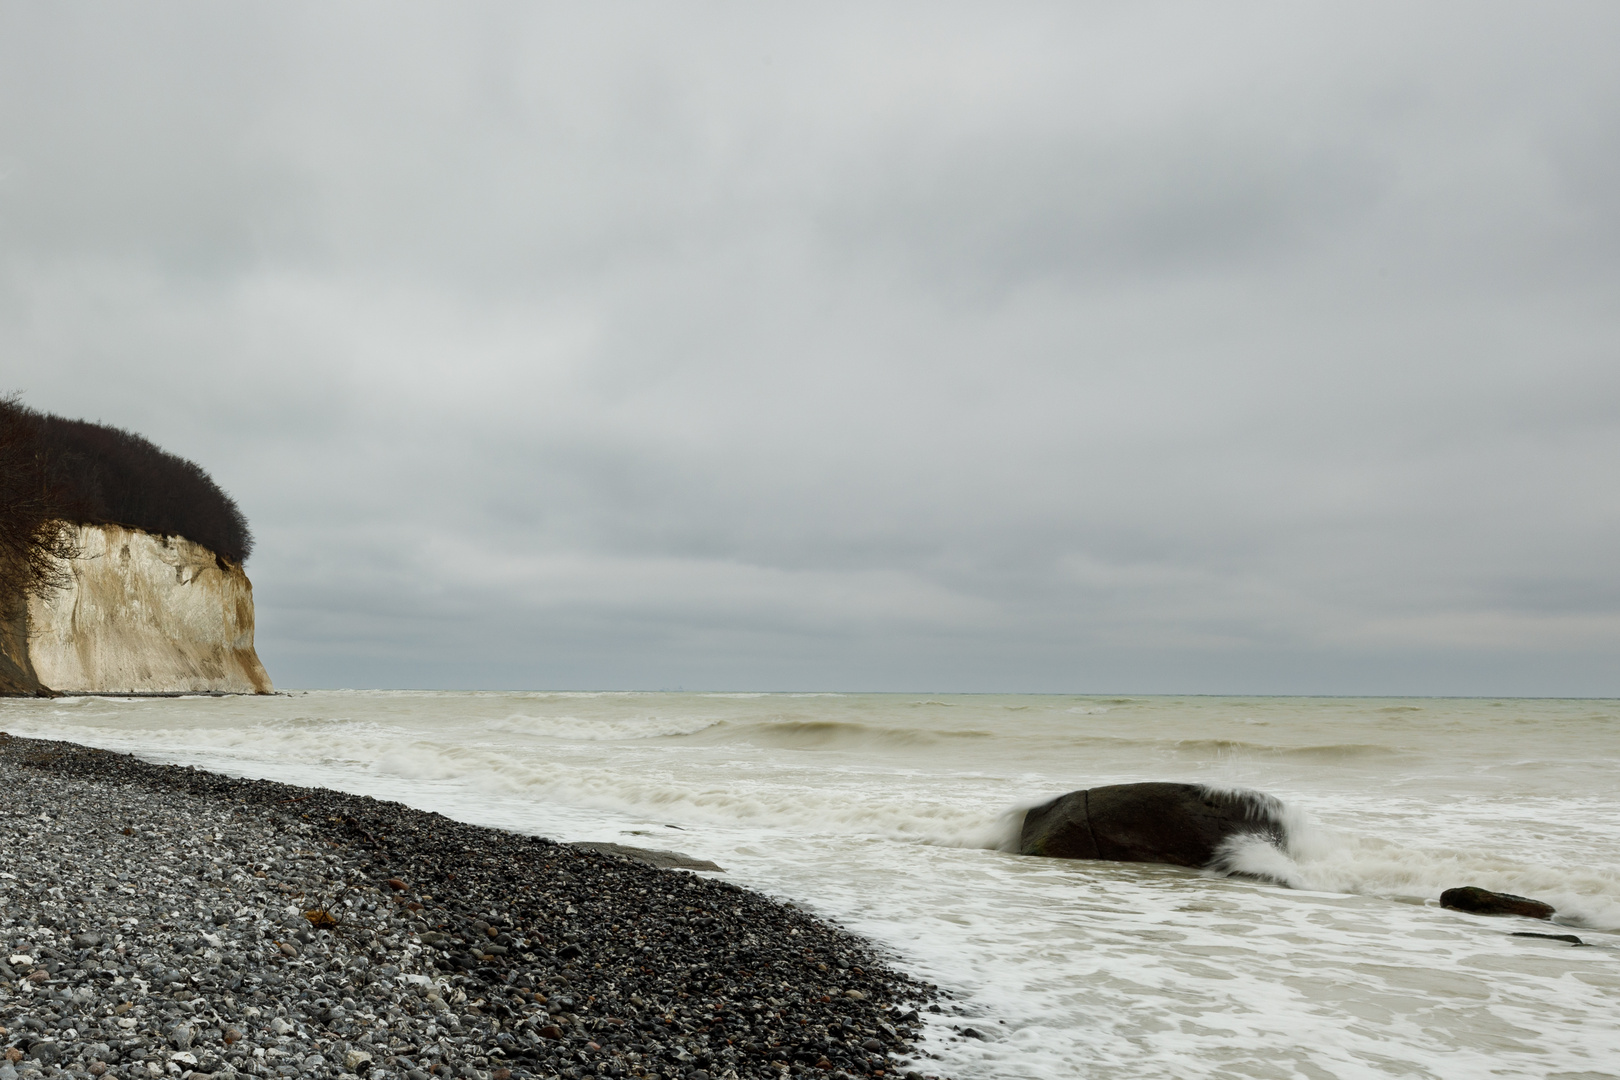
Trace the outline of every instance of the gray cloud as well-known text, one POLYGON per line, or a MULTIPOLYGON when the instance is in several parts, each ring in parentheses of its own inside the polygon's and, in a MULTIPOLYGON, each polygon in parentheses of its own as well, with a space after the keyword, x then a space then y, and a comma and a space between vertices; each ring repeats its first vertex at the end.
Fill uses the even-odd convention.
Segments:
POLYGON ((1620 251, 1620 79, 1605 53, 1620 20, 1606 5, 1111 6, 591 9, 490 4, 410 8, 174 5, 8 8, 0 21, 0 371, 34 406, 129 426, 207 465, 254 521, 262 654, 282 685, 665 686, 1617 694, 1620 397, 1615 290, 1620 251))

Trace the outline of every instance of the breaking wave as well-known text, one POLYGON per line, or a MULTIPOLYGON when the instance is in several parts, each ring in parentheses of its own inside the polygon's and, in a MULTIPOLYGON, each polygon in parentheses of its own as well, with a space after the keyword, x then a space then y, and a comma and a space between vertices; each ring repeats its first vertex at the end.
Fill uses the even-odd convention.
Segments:
POLYGON ((1221 845, 1205 871, 1216 875, 1248 879, 1312 892, 1366 895, 1395 899, 1435 901, 1445 889, 1465 885, 1535 897, 1557 908, 1554 923, 1603 931, 1620 931, 1620 883, 1613 876, 1586 869, 1545 865, 1505 857, 1493 852, 1444 847, 1408 847, 1385 839, 1327 828, 1301 809, 1259 792, 1212 788, 1252 798, 1257 830, 1231 837, 1221 845))

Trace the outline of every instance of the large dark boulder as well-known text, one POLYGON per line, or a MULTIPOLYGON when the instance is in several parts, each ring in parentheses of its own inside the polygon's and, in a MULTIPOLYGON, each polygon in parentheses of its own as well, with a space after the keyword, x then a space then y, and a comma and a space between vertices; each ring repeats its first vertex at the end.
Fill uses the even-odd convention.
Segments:
POLYGON ((1494 892, 1477 887, 1468 886, 1445 890, 1440 897, 1440 906, 1480 915, 1512 915, 1548 920, 1556 911, 1552 906, 1540 901, 1511 894, 1494 892))
POLYGON ((1020 835, 1019 853, 1060 858, 1162 863, 1197 868, 1208 866, 1226 841, 1238 836, 1257 836, 1280 846, 1286 838, 1278 800, 1254 791, 1213 789, 1194 784, 1151 782, 1108 786, 1072 792, 1027 811, 1020 835))

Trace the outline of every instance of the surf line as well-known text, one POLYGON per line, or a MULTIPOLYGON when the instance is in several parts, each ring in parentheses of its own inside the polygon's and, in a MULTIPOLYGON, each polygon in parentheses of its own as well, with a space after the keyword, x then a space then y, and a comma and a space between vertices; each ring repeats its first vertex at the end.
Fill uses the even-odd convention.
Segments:
MULTIPOLYGON (((1225 873, 1243 873, 1233 863, 1243 841, 1260 841, 1287 855, 1289 830, 1283 802, 1271 795, 1247 789, 1221 789, 1186 783, 1147 782, 1099 787, 1070 792, 1027 810, 1019 834, 1018 854, 1054 858, 1166 864, 1225 873)), ((1440 906, 1471 914, 1552 920, 1555 907, 1539 900, 1464 885, 1441 893, 1440 906)), ((1557 936, 1576 945, 1585 944, 1573 936, 1557 936)))

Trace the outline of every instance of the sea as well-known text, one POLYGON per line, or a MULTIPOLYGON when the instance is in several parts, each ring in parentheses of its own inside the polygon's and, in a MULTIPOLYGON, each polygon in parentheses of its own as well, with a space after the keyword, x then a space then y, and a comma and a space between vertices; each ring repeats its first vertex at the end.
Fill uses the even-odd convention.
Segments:
POLYGON ((909 1068, 964 1080, 1114 1078, 1620 1077, 1620 701, 852 694, 307 691, 264 697, 11 699, 0 703, 0 730, 67 740, 228 773, 369 794, 490 826, 553 837, 677 850, 719 863, 726 879, 802 906, 878 943, 896 964, 948 992, 909 1068), (1283 801, 1289 826, 1285 848, 1250 847, 1230 872, 1017 856, 1015 840, 1024 808, 1078 788, 1154 779, 1256 789, 1283 801), (1441 891, 1466 884, 1533 897, 1556 906, 1555 922, 1473 916, 1439 907, 1441 891), (1575 935, 1574 943, 1518 933, 1575 935))

